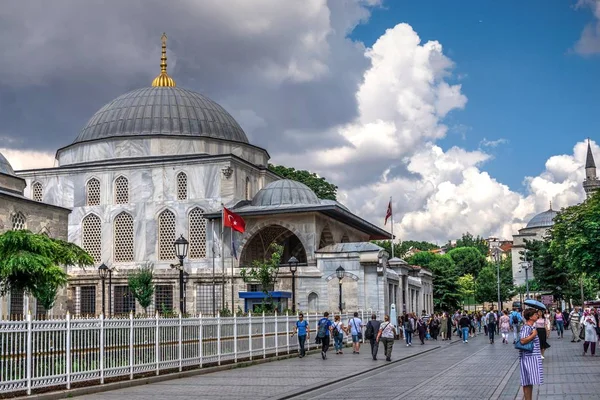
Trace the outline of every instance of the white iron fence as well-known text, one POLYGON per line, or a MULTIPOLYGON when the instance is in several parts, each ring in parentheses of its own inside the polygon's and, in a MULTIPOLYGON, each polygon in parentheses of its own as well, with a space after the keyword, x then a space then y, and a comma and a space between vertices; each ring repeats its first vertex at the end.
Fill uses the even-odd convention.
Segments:
MULTIPOLYGON (((73 384, 86 381, 90 384, 103 383, 108 380, 125 379, 195 368, 247 359, 265 358, 272 355, 288 354, 292 351, 297 351, 297 338, 291 336, 297 317, 285 315, 267 316, 171 318, 137 318, 132 315, 127 318, 72 319, 68 314, 64 319, 34 320, 29 315, 24 321, 0 321, 0 393, 23 392, 30 394, 38 388, 70 389, 73 384)), ((304 313, 313 333, 321 315, 304 313)), ((344 314, 341 319, 346 323, 349 317, 344 314)), ((306 342, 309 348, 315 344, 306 342)))

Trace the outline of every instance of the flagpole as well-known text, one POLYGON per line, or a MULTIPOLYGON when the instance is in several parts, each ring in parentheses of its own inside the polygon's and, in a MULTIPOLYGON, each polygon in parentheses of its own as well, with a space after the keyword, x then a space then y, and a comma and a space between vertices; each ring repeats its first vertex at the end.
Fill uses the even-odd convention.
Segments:
POLYGON ((222 300, 221 309, 225 309, 225 257, 224 234, 224 206, 222 203, 221 219, 222 223, 221 230, 221 235, 222 255, 221 253, 222 278, 221 287, 222 285, 221 292, 222 290, 221 297, 222 300))
POLYGON ((212 238, 212 296, 212 308, 213 316, 216 316, 216 309, 215 298, 216 294, 215 289, 215 249, 216 235, 214 229, 214 220, 215 219, 211 220, 212 238))
POLYGON ((230 227, 231 249, 231 310, 233 315, 235 315, 234 302, 235 299, 234 294, 234 265, 235 263, 233 255, 234 247, 233 233, 233 229, 231 228, 230 227))
POLYGON ((393 213, 392 196, 390 196, 390 205, 392 213, 391 214, 391 258, 394 258, 394 220, 393 213))

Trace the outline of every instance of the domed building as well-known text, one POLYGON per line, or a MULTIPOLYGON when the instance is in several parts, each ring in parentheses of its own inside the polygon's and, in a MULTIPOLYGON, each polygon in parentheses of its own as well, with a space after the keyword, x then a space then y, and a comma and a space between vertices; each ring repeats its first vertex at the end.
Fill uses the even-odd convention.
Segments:
MULTIPOLYGON (((400 285, 387 283, 385 270, 365 266, 385 265, 387 254, 381 248, 363 245, 371 239, 389 238, 389 233, 354 214, 338 202, 319 199, 311 189, 301 183, 282 179, 268 169, 269 152, 250 143, 243 129, 223 107, 201 94, 177 87, 175 80, 167 74, 166 38, 163 34, 160 72, 150 87, 138 89, 122 95, 100 108, 90 119, 72 143, 59 149, 56 154, 57 166, 53 168, 18 171, 26 197, 71 210, 68 220, 68 240, 82 247, 94 258, 96 265, 105 264, 111 271, 106 313, 143 312, 127 287, 127 275, 141 266, 153 265, 156 285, 154 303, 147 312, 179 310, 179 298, 184 298, 186 312, 209 314, 221 309, 251 309, 261 289, 242 281, 239 269, 270 256, 270 243, 284 245, 283 263, 294 255, 299 262, 295 303, 298 309, 316 311, 337 309, 338 296, 328 288, 337 267, 321 261, 323 249, 341 243, 355 243, 354 247, 345 249, 343 262, 347 278, 342 282, 354 296, 346 301, 346 307, 386 311, 391 295, 368 299, 367 292, 397 290, 400 285), (223 205, 245 219, 246 231, 232 235, 229 228, 222 229, 221 212, 223 205), (184 290, 180 293, 178 263, 173 243, 181 234, 188 240, 190 246, 184 262, 184 290)), ((96 269, 69 268, 70 282, 62 300, 73 314, 99 314, 101 309, 101 283, 96 269)), ((291 275, 288 268, 282 268, 273 291, 277 293, 282 307, 291 306, 291 275)))

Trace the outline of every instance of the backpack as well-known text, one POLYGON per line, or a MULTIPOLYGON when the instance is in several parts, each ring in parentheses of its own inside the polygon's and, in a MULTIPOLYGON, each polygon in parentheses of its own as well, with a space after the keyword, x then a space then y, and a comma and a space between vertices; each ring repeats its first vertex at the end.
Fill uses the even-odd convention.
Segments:
POLYGON ((369 340, 374 339, 374 328, 370 321, 369 321, 366 328, 365 333, 365 339, 369 340))
POLYGON ((496 315, 494 313, 490 312, 489 314, 488 312, 488 323, 495 323, 496 321, 496 315))
POLYGON ((321 320, 320 323, 317 334, 317 337, 322 338, 323 338, 326 336, 328 324, 328 321, 325 321, 321 320))
POLYGON ((406 319, 404 323, 404 328, 406 332, 411 333, 413 330, 412 325, 410 321, 410 319, 406 319))
POLYGON ((518 325, 519 321, 519 319, 517 315, 513 313, 512 320, 513 325, 518 325))

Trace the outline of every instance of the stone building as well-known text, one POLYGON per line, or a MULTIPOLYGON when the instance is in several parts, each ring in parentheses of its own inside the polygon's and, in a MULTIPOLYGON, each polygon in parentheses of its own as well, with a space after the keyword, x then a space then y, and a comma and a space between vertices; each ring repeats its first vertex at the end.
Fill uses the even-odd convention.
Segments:
MULTIPOLYGON (((23 196, 27 185, 25 179, 16 175, 11 166, 4 156, 0 153, 0 234, 12 229, 26 229, 36 233, 42 233, 54 238, 67 240, 67 226, 70 209, 42 202, 41 187, 37 181, 32 182, 29 191, 30 197, 23 196)), ((0 316, 5 315, 19 316, 24 314, 28 309, 38 314, 46 312, 41 306, 37 307, 35 299, 27 296, 22 292, 11 292, 0 299, 0 316)), ((64 312, 64 301, 62 305, 64 312)))
MULTIPOLYGON (((330 289, 333 264, 325 261, 334 254, 348 270, 342 284, 348 287, 345 303, 350 308, 388 310, 390 297, 387 290, 399 282, 391 268, 386 268, 387 254, 366 241, 391 237, 389 233, 354 214, 338 202, 320 199, 307 187, 297 182, 282 179, 268 169, 269 154, 265 149, 252 145, 241 127, 224 108, 201 94, 178 87, 167 73, 166 39, 163 35, 161 71, 150 87, 138 89, 122 95, 105 105, 93 115, 72 143, 57 150, 55 168, 19 171, 20 180, 28 184, 24 195, 72 211, 68 218, 68 240, 84 248, 98 264, 104 263, 112 270, 106 313, 143 312, 126 286, 128 273, 143 265, 153 265, 156 287, 155 299, 148 312, 177 310, 179 297, 184 295, 187 312, 209 314, 222 308, 244 309, 261 294, 260 287, 241 281, 240 268, 270 256, 269 245, 274 242, 284 246, 284 264, 292 255, 298 259, 296 303, 301 310, 333 310, 338 296, 330 289), (181 234, 189 241, 189 252, 185 261, 184 292, 179 291, 179 272, 171 267, 176 261, 173 243, 181 234), (240 215, 246 220, 246 232, 242 235, 220 230, 222 204, 240 215), (376 260, 363 263, 359 257, 362 253, 377 254, 376 260), (375 294, 385 296, 386 300, 374 302, 375 294), (349 248, 335 247, 341 243, 353 244, 349 248)), ((71 268, 67 296, 71 311, 76 314, 98 314, 101 309, 101 284, 96 269, 71 268)), ((290 305, 291 276, 287 268, 281 268, 274 291, 278 293, 283 306, 290 305)))

